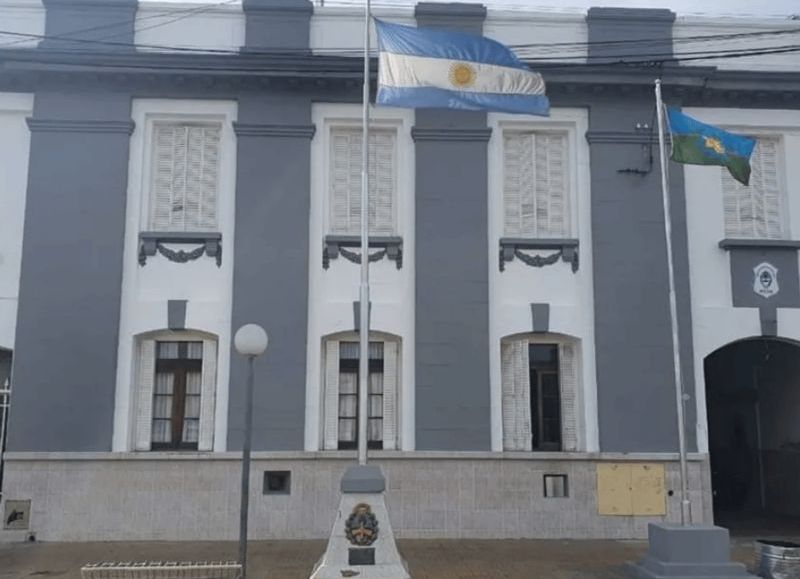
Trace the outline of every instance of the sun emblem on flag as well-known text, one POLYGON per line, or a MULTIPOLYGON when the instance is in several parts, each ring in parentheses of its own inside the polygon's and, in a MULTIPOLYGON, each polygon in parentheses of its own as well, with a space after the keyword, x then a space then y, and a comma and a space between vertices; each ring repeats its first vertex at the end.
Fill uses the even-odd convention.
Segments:
POLYGON ((458 88, 466 88, 472 86, 476 80, 477 74, 475 67, 467 63, 461 62, 456 62, 451 65, 449 71, 449 79, 452 85, 458 88))
POLYGON ((719 139, 711 137, 704 136, 704 147, 711 149, 715 152, 721 155, 726 153, 725 148, 719 139))

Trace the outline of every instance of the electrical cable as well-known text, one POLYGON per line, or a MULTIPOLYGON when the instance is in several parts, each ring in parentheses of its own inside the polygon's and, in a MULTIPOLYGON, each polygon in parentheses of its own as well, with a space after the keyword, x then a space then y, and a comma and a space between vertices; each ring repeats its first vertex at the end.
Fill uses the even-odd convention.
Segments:
MULTIPOLYGON (((202 13, 227 5, 239 2, 241 0, 226 0, 212 5, 170 10, 163 10, 156 14, 148 16, 136 16, 135 18, 71 31, 60 35, 49 35, 48 38, 52 40, 63 40, 67 41, 76 40, 70 36, 101 30, 134 24, 149 20, 168 17, 185 13, 191 16, 202 13)), ((28 41, 25 39, 21 39, 12 42, 0 44, 0 49, 19 44, 28 41)))

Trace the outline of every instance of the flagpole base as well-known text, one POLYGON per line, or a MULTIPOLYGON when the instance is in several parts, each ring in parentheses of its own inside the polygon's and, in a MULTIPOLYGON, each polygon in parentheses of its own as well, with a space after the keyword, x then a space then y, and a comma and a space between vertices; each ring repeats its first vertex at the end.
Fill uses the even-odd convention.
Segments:
POLYGON ((710 525, 678 525, 662 523, 651 523, 648 528, 649 548, 647 553, 641 561, 629 564, 634 576, 638 579, 698 578, 709 579, 758 579, 748 573, 745 566, 730 560, 730 545, 728 529, 710 525))
POLYGON ((350 577, 361 579, 411 579, 405 562, 398 552, 385 503, 385 480, 379 467, 370 464, 349 467, 342 478, 340 503, 326 550, 311 574, 311 579, 339 579, 350 577))

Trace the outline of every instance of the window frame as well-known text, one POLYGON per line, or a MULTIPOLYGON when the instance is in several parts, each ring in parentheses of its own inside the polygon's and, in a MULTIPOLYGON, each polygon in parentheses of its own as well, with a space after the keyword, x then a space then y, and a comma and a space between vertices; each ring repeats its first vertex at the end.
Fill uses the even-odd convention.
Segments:
MULTIPOLYGON (((362 130, 361 122, 349 119, 330 119, 325 122, 325 147, 323 172, 324 190, 324 221, 325 235, 339 236, 360 235, 360 227, 352 232, 333 232, 331 182, 330 176, 333 162, 331 151, 333 139, 333 132, 338 129, 351 130, 362 130)), ((378 121, 371 121, 370 128, 370 135, 373 135, 375 130, 390 130, 394 132, 395 140, 394 173, 394 185, 391 202, 392 208, 392 227, 390 232, 370 232, 371 237, 390 237, 398 235, 398 204, 401 176, 400 172, 401 134, 402 123, 398 121, 378 121)))
POLYGON ((560 344, 556 342, 528 342, 529 364, 531 412, 531 440, 532 451, 560 452, 562 448, 562 423, 563 419, 561 407, 561 391, 560 344), (556 386, 558 390, 557 407, 558 441, 554 442, 545 441, 545 419, 544 388, 543 377, 556 375, 556 386), (555 368, 544 364, 537 364, 530 355, 533 349, 545 347, 552 348, 555 352, 555 368), (536 416, 534 416, 534 397, 536 404, 536 416), (537 379, 535 385, 533 380, 535 375, 537 379))
POLYGON ((500 448, 503 452, 557 452, 566 453, 579 452, 586 448, 587 440, 585 409, 586 397, 583 369, 588 362, 583 355, 583 340, 576 336, 554 332, 540 333, 526 332, 506 335, 500 339, 499 360, 500 383, 496 399, 500 413, 498 417, 499 422, 500 448), (528 410, 532 410, 530 398, 532 394, 530 379, 531 361, 531 346, 548 345, 557 347, 557 362, 559 401, 559 448, 533 447, 533 415, 530 416, 530 430, 525 438, 520 436, 519 424, 525 425, 525 418, 519 414, 519 381, 513 377, 519 376, 518 358, 505 358, 504 347, 513 348, 521 342, 525 342, 525 354, 528 358, 526 378, 527 382, 528 410), (506 359, 512 363, 506 367, 506 359))
POLYGON ((581 200, 581 188, 589 185, 581 180, 579 169, 582 162, 589 162, 582 157, 577 130, 585 124, 585 110, 576 108, 551 109, 551 116, 545 119, 536 117, 518 118, 512 115, 496 114, 489 114, 489 126, 493 129, 490 141, 489 161, 490 181, 490 191, 498 192, 493 197, 500 200, 496 205, 494 222, 501 238, 509 238, 539 240, 579 238, 579 213, 581 200), (565 204, 567 230, 560 236, 535 237, 512 235, 506 231, 505 220, 505 139, 507 134, 531 133, 530 132, 561 134, 566 135, 567 190, 565 204))
POLYGON ((164 329, 145 332, 134 336, 129 412, 128 441, 127 449, 136 452, 214 452, 217 434, 220 381, 221 345, 219 335, 210 332, 199 330, 175 330, 164 329), (165 448, 153 441, 152 433, 158 357, 158 343, 165 342, 202 342, 202 357, 196 361, 200 362, 200 405, 198 423, 198 443, 192 447, 165 448), (152 348, 152 359, 145 353, 152 348), (147 372, 148 368, 152 368, 152 372, 147 372))
MULTIPOLYGON (((356 420, 355 441, 342 441, 341 436, 341 428, 337 429, 339 438, 337 445, 339 450, 354 450, 358 448, 359 440, 359 418, 360 406, 359 402, 360 376, 360 360, 356 358, 341 358, 341 345, 348 343, 359 343, 346 340, 339 341, 340 348, 339 365, 339 391, 338 396, 340 401, 343 396, 352 396, 352 394, 341 394, 341 375, 346 373, 355 375, 356 385, 356 410, 355 417, 342 417, 340 404, 338 420, 356 420)), ((382 390, 381 397, 381 416, 374 416, 370 414, 371 405, 370 400, 372 394, 368 392, 367 403, 368 414, 367 435, 369 437, 369 421, 375 419, 381 419, 381 441, 367 439, 367 448, 371 450, 383 450, 383 434, 384 403, 382 390)), ((368 372, 370 376, 380 373, 382 377, 384 373, 384 357, 379 358, 370 358, 368 362, 368 372)), ((370 345, 381 344, 382 352, 384 340, 370 340, 370 345)), ((367 385, 369 389, 370 382, 368 378, 367 385)))
MULTIPOLYGON (((791 223, 789 207, 789 198, 786 177, 787 166, 785 135, 785 131, 773 130, 762 127, 723 126, 721 127, 727 131, 747 136, 755 139, 766 138, 776 140, 776 166, 778 190, 777 194, 778 202, 778 213, 780 217, 780 233, 778 237, 763 236, 728 235, 728 225, 725 213, 726 192, 725 185, 725 176, 728 171, 727 167, 719 167, 720 175, 720 188, 722 212, 721 216, 723 233, 725 238, 751 240, 768 240, 791 239, 791 223)), ((753 172, 751 172, 751 188, 753 172)), ((763 200, 763 191, 761 196, 763 200)))
MULTIPOLYGON (((332 160, 330 153, 332 128, 362 129, 362 107, 357 104, 325 103, 314 103, 312 107, 312 119, 318 129, 312 141, 312 174, 311 178, 313 194, 316 201, 312 203, 312 236, 317 230, 322 238, 329 236, 337 237, 342 234, 334 234, 331 229, 330 169, 332 160)), ((415 152, 411 131, 414 124, 414 111, 410 109, 402 109, 391 107, 376 107, 371 110, 370 128, 388 128, 396 130, 396 181, 392 205, 394 233, 388 237, 403 237, 409 220, 413 215, 415 179, 415 152)), ((387 238, 385 234, 370 233, 370 238, 387 238)))
POLYGON ((229 145, 226 133, 229 131, 230 115, 221 113, 174 113, 145 111, 144 115, 145 123, 142 141, 141 174, 141 189, 140 194, 141 204, 139 232, 176 233, 184 233, 188 235, 195 233, 214 233, 219 232, 225 219, 223 205, 223 189, 227 186, 225 172, 229 170, 228 165, 229 145), (216 196, 216 216, 214 229, 193 230, 195 229, 177 230, 173 229, 165 230, 153 229, 153 212, 156 206, 153 199, 155 178, 154 167, 156 125, 171 124, 195 126, 218 126, 220 131, 218 158, 216 196))
MULTIPOLYGON (((198 441, 192 442, 183 442, 183 430, 186 420, 186 405, 188 396, 196 396, 202 401, 202 369, 205 356, 202 346, 203 342, 194 340, 178 341, 156 339, 155 374, 157 378, 159 373, 173 373, 173 386, 171 414, 170 418, 171 442, 153 442, 151 436, 151 450, 155 451, 164 450, 186 450, 197 451, 199 447, 200 409, 198 404, 198 417, 194 420, 198 421, 198 441), (201 374, 200 394, 194 395, 187 394, 187 376, 188 372, 197 372, 201 374), (158 358, 159 345, 164 343, 177 343, 179 350, 179 358, 158 358), (187 350, 190 343, 199 343, 201 347, 201 358, 180 357, 181 350, 187 350)), ((151 424, 164 419, 151 416, 151 424)), ((154 409, 156 397, 161 396, 154 389, 153 394, 154 409)))
POLYGON ((502 231, 503 237, 527 239, 563 239, 573 237, 574 219, 572 208, 574 181, 572 173, 574 161, 571 157, 573 148, 570 132, 567 128, 556 126, 554 122, 553 126, 539 127, 524 127, 520 124, 514 126, 502 127, 500 139, 500 154, 501 160, 499 168, 502 197, 502 231), (517 232, 511 232, 506 229, 505 217, 507 200, 505 183, 506 175, 506 140, 509 135, 523 136, 528 135, 551 135, 564 137, 566 144, 565 160, 568 165, 565 172, 566 188, 564 203, 565 229, 557 234, 550 233, 544 234, 540 232, 535 217, 534 222, 537 231, 534 235, 530 235, 517 232))

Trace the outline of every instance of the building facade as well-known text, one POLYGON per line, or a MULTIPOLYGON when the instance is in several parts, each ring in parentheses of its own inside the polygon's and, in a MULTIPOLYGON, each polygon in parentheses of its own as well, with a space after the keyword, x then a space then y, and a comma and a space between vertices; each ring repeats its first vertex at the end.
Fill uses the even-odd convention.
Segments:
MULTIPOLYGON (((553 108, 549 117, 373 107, 370 142, 372 286, 368 444, 387 477, 387 501, 394 528, 400 537, 643 537, 649 521, 679 518, 676 405, 653 79, 662 78, 666 101, 699 119, 758 137, 751 188, 740 187, 718 167, 669 166, 692 520, 711 523, 717 510, 800 516, 799 390, 800 296, 796 236, 800 223, 800 170, 790 162, 800 153, 800 56, 775 50, 784 35, 800 34, 797 21, 684 18, 666 10, 592 9, 585 14, 488 11, 480 5, 420 3, 375 13, 391 21, 477 32, 509 44, 544 75, 553 108)), ((6 525, 0 537, 14 541, 33 531, 42 540, 229 539, 236 537, 246 364, 231 348, 232 332, 245 323, 261 323, 271 336, 269 349, 258 361, 254 411, 251 527, 254 538, 327 537, 337 503, 340 474, 355 460, 361 137, 361 15, 357 9, 312 6, 307 0, 257 0, 209 5, 116 0, 3 0, 0 38, 0 378, 11 390, 2 484, 3 503, 27 511, 22 525, 6 525)))

